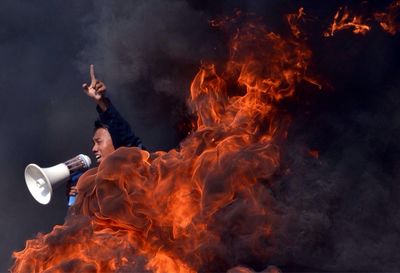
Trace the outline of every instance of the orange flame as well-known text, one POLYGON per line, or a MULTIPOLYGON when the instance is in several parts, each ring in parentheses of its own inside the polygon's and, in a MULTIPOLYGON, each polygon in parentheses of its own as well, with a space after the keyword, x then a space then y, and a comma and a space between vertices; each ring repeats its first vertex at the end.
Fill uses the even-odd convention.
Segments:
POLYGON ((304 16, 306 15, 302 6, 298 11, 297 13, 289 14, 286 17, 288 23, 292 33, 296 38, 300 38, 300 37, 302 33, 300 30, 299 25, 300 22, 304 20, 304 16))
MULTIPOLYGON (((248 23, 237 30, 230 43, 230 57, 222 74, 218 72, 215 64, 205 62, 191 84, 188 104, 197 115, 197 130, 188 136, 180 145, 179 149, 166 152, 149 153, 135 148, 121 148, 103 161, 98 168, 87 171, 81 178, 78 184, 79 195, 76 204, 71 209, 64 226, 57 226, 49 233, 28 241, 24 250, 14 253, 15 262, 11 272, 159 272, 186 272, 227 270, 241 261, 230 245, 241 241, 241 248, 258 257, 267 260, 273 250, 266 250, 265 245, 274 229, 271 222, 270 195, 264 181, 272 176, 279 166, 279 139, 286 135, 287 119, 277 108, 277 102, 293 95, 299 82, 308 81, 307 69, 312 53, 303 43, 287 40, 255 23, 248 23), (232 96, 227 88, 227 82, 233 79, 242 90, 244 94, 232 96)), ((280 272, 275 267, 266 272, 280 272)))
MULTIPOLYGON (((266 261, 274 251, 268 244, 268 240, 275 230, 271 205, 273 201, 266 182, 279 169, 280 149, 279 144, 287 135, 288 118, 278 106, 279 102, 294 95, 298 83, 305 81, 320 88, 320 83, 307 73, 312 51, 301 41, 302 35, 299 26, 305 14, 301 7, 296 14, 287 15, 287 21, 295 39, 286 39, 262 26, 259 21, 249 22, 236 29, 229 46, 230 58, 224 66, 204 62, 191 84, 188 105, 197 117, 193 132, 181 143, 179 148, 166 152, 159 151, 151 154, 136 148, 120 148, 102 162, 99 167, 87 171, 80 179, 78 185, 79 194, 76 203, 70 210, 64 225, 54 227, 49 234, 40 234, 34 239, 27 241, 24 250, 14 253, 15 263, 10 272, 43 272, 50 273, 73 272, 158 272, 179 272, 183 273, 219 271, 240 272, 255 272, 247 267, 234 267, 245 262, 245 258, 237 256, 236 249, 266 261), (228 88, 233 81, 240 92, 240 96, 228 88)), ((326 36, 333 36, 337 31, 353 28, 354 34, 366 34, 370 29, 360 16, 351 17, 347 9, 340 8, 326 36)), ((388 13, 374 15, 383 28, 390 33, 395 33, 400 28, 394 24, 400 1, 396 0, 388 9, 388 13)), ((211 21, 212 26, 222 28, 237 23, 243 14, 239 10, 234 16, 211 21)), ((281 271, 275 267, 268 267, 264 272, 277 273, 281 271)), ((311 149, 308 155, 318 158, 319 152, 311 149)))
POLYGON ((378 12, 373 14, 375 18, 379 23, 383 30, 393 35, 395 35, 399 30, 400 32, 400 22, 398 21, 400 10, 400 0, 395 0, 397 1, 392 2, 387 9, 387 12, 378 12))
POLYGON ((336 13, 334 17, 333 23, 332 23, 327 32, 324 33, 324 36, 327 37, 333 36, 337 31, 353 28, 353 33, 356 34, 360 34, 364 35, 370 31, 371 27, 363 23, 363 18, 360 16, 355 16, 351 18, 350 14, 347 8, 348 7, 343 8, 341 7, 336 13))

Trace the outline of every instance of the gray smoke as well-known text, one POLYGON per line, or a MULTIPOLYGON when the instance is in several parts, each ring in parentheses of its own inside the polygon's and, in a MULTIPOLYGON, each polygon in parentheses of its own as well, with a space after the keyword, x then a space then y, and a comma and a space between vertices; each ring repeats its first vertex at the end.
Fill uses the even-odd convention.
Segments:
POLYGON ((138 117, 133 127, 139 131, 145 145, 152 150, 171 148, 176 147, 178 140, 174 127, 179 123, 179 119, 185 110, 185 103, 189 90, 190 82, 196 73, 202 59, 213 54, 212 39, 207 17, 201 12, 192 9, 186 1, 153 1, 103 1, 97 2, 92 14, 86 18, 88 25, 86 30, 88 42, 80 55, 80 68, 83 73, 87 73, 87 63, 94 63, 102 79, 109 84, 110 96, 115 98, 115 102, 124 107, 126 116, 138 117))
POLYGON ((399 80, 392 80, 385 83, 377 79, 378 73, 370 80, 379 83, 368 87, 358 84, 359 92, 369 94, 360 97, 353 93, 350 97, 339 90, 335 90, 336 94, 324 94, 328 97, 336 96, 328 109, 322 110, 323 105, 312 110, 306 122, 303 117, 295 119, 284 153, 284 165, 288 174, 279 180, 275 190, 283 221, 282 226, 277 235, 277 244, 282 251, 276 256, 279 261, 283 256, 286 263, 295 263, 310 268, 318 268, 330 271, 396 271, 400 268, 397 247, 400 242, 399 233, 399 204, 397 196, 400 192, 399 182, 399 127, 399 80), (308 156, 309 148, 320 149, 320 156, 318 160, 308 156), (340 105, 339 98, 350 100, 340 105))

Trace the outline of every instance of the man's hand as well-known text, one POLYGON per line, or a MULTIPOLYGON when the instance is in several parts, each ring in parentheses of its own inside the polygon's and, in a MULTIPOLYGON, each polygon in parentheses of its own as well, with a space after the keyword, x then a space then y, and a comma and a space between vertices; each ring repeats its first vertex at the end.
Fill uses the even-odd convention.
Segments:
POLYGON ((78 191, 76 186, 71 186, 70 190, 69 191, 69 195, 70 195, 74 196, 78 194, 78 191))
POLYGON ((104 83, 96 79, 94 70, 94 66, 92 63, 90 66, 90 74, 91 82, 89 86, 86 82, 82 86, 86 94, 93 99, 94 99, 101 109, 104 112, 107 108, 107 103, 104 98, 104 95, 106 91, 106 87, 104 83))

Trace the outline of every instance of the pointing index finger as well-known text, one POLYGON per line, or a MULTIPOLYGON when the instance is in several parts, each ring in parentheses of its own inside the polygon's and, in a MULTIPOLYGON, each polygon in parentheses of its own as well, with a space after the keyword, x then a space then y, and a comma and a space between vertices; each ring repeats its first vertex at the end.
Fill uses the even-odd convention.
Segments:
POLYGON ((96 83, 96 79, 94 70, 94 66, 92 63, 90 66, 90 72, 91 82, 91 86, 94 86, 96 83))

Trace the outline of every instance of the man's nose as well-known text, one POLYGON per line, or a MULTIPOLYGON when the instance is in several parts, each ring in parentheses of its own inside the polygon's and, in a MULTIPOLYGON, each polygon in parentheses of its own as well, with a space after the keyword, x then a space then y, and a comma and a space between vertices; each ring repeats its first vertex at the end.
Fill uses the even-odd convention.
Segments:
POLYGON ((98 149, 97 144, 94 144, 92 148, 92 152, 94 153, 98 151, 98 149))

